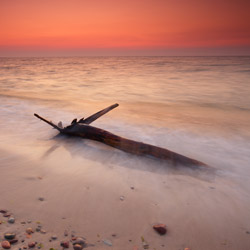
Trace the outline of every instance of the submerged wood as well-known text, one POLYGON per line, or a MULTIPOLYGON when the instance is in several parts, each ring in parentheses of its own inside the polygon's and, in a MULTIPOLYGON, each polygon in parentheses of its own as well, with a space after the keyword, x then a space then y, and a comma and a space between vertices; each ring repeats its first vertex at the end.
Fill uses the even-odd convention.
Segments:
POLYGON ((75 136, 79 136, 83 138, 89 139, 101 142, 115 148, 119 149, 123 151, 137 155, 146 155, 165 160, 167 160, 175 165, 179 164, 187 166, 206 166, 206 164, 204 163, 163 148, 148 144, 124 138, 111 133, 105 130, 95 127, 88 125, 92 122, 108 112, 114 108, 118 106, 118 104, 114 104, 105 109, 104 109, 85 119, 81 118, 78 122, 76 121, 69 126, 62 128, 58 127, 58 126, 42 117, 37 114, 33 114, 37 117, 50 125, 59 131, 60 133, 75 136))

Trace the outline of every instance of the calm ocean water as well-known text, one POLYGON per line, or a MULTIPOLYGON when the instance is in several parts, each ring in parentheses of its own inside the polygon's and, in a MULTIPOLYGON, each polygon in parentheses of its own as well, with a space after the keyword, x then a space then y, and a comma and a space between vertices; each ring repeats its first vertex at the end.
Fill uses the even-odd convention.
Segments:
POLYGON ((61 121, 66 125, 75 117, 87 116, 101 109, 114 103, 119 103, 120 107, 96 121, 93 125, 104 128, 122 136, 150 143, 170 149, 205 162, 229 174, 235 175, 241 178, 250 178, 250 82, 250 57, 98 57, 94 58, 0 58, 0 91, 1 119, 0 123, 1 135, 1 148, 5 150, 13 150, 13 144, 20 145, 24 151, 29 145, 33 147, 45 139, 50 139, 55 132, 32 116, 35 112, 56 122, 61 121))

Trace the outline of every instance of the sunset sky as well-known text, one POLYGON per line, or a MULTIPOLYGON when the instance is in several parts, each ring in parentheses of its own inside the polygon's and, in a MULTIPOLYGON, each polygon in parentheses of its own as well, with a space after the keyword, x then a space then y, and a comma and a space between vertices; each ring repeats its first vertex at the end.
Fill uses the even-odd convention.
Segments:
POLYGON ((65 56, 132 55, 250 55, 250 1, 246 0, 0 0, 0 56, 65 56))

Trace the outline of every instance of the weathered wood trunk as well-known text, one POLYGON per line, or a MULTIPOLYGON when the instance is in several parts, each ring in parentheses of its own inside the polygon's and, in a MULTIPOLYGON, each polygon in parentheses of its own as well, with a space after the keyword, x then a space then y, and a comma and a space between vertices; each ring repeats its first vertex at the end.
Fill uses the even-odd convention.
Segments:
POLYGON ((168 160, 174 165, 178 164, 189 165, 189 166, 193 165, 197 165, 204 166, 205 164, 196 160, 192 159, 171 151, 163 148, 140 142, 124 138, 111 133, 105 130, 88 125, 80 124, 76 124, 66 128, 61 132, 69 135, 80 136, 80 137, 97 141, 104 143, 112 147, 119 149, 123 151, 137 155, 146 155, 155 157, 161 159, 168 160))
POLYGON ((202 162, 196 160, 179 154, 164 148, 159 147, 128 139, 118 136, 109 132, 105 130, 88 125, 89 124, 114 108, 118 106, 118 104, 114 104, 107 108, 98 112, 91 116, 85 119, 81 119, 77 122, 76 118, 73 120, 71 125, 64 128, 59 127, 53 123, 38 115, 34 114, 37 118, 42 120, 58 130, 61 133, 74 136, 79 136, 86 139, 89 139, 101 142, 115 148, 119 149, 123 151, 137 155, 146 155, 155 157, 161 159, 167 160, 175 165, 179 164, 187 166, 208 166, 202 162))

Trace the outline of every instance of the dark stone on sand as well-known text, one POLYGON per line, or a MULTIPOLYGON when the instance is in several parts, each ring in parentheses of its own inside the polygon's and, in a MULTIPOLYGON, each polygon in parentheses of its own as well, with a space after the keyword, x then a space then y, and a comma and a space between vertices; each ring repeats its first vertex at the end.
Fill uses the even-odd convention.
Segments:
POLYGON ((3 241, 2 240, 1 245, 4 249, 10 249, 11 246, 9 242, 7 241, 3 241))
POLYGON ((8 222, 12 224, 15 223, 15 218, 13 217, 9 217, 8 222))
POLYGON ((69 248, 69 241, 63 241, 59 244, 64 248, 69 248))
POLYGON ((46 200, 42 197, 39 197, 38 199, 39 201, 43 201, 46 200))
POLYGON ((52 235, 54 236, 51 236, 52 241, 53 240, 57 240, 57 236, 56 235, 52 235))
POLYGON ((17 243, 18 241, 18 239, 11 239, 13 240, 8 240, 11 245, 17 243))
POLYGON ((3 216, 6 217, 10 217, 12 215, 9 213, 4 213, 3 216))
POLYGON ((5 233, 4 236, 5 239, 10 240, 14 239, 16 235, 15 233, 5 233))
POLYGON ((157 224, 153 226, 154 230, 160 234, 161 235, 165 235, 167 231, 166 226, 165 224, 157 224))
POLYGON ((3 214, 7 213, 7 210, 1 209, 0 212, 1 213, 3 214))

